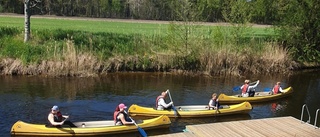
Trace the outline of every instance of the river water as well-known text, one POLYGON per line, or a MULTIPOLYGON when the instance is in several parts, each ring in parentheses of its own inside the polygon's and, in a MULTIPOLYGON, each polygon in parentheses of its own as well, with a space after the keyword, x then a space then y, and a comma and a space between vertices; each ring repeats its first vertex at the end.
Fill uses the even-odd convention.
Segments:
MULTIPOLYGON (((111 120, 116 105, 120 103, 125 103, 128 107, 132 104, 136 104, 144 106, 154 107, 155 100, 161 91, 169 89, 175 105, 188 105, 207 104, 213 93, 224 93, 229 95, 238 93, 231 91, 233 87, 241 85, 246 78, 232 77, 218 77, 196 76, 174 75, 158 73, 116 73, 101 77, 91 78, 75 78, 65 77, 57 78, 37 76, 0 76, 0 136, 10 136, 10 130, 12 125, 19 120, 32 123, 47 123, 47 116, 50 110, 53 105, 58 105, 62 113, 69 115, 71 121, 111 120)), ((246 77, 252 81, 261 80, 257 90, 262 90, 265 88, 271 88, 277 80, 282 82, 282 87, 292 86, 294 91, 289 97, 269 102, 257 104, 253 104, 253 109, 249 114, 218 117, 201 118, 171 119, 172 123, 169 129, 160 131, 158 130, 147 131, 148 135, 153 135, 179 132, 183 132, 186 125, 208 123, 222 122, 240 120, 256 119, 287 116, 292 116, 300 120, 302 106, 307 103, 311 116, 311 124, 314 123, 316 110, 320 108, 320 70, 314 70, 312 71, 299 71, 289 76, 285 75, 268 76, 264 75, 246 77)), ((129 134, 128 136, 135 136, 135 134, 129 134)), ((304 117, 305 122, 308 117, 304 117)))

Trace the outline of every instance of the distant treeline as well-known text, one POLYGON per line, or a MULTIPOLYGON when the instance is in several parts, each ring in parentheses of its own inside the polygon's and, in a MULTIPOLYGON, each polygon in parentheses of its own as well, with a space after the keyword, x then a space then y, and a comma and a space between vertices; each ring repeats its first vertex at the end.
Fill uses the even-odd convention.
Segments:
MULTIPOLYGON (((217 22, 226 21, 225 14, 231 11, 238 11, 234 8, 239 8, 239 4, 233 0, 189 0, 187 3, 186 0, 38 0, 39 2, 32 10, 32 15, 46 15, 69 16, 89 17, 106 18, 140 19, 155 20, 165 20, 169 21, 176 20, 174 21, 183 20, 180 15, 176 13, 180 12, 187 5, 192 7, 193 11, 198 13, 198 21, 213 22, 217 22)), ((272 0, 242 0, 243 7, 238 10, 245 10, 251 12, 246 14, 251 15, 250 22, 262 24, 271 24, 275 21, 278 21, 282 16, 282 8, 287 4, 286 1, 272 0)), ((13 13, 24 14, 24 9, 23 0, 0 0, 0 12, 5 13, 13 13)))

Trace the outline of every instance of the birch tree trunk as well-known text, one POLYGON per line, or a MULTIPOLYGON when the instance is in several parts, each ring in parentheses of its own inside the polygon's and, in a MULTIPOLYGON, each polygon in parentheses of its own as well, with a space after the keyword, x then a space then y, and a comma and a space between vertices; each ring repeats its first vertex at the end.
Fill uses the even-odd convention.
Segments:
POLYGON ((25 31, 24 42, 27 42, 30 38, 30 18, 31 14, 30 11, 31 13, 30 6, 30 0, 25 0, 24 5, 25 22, 25 31))

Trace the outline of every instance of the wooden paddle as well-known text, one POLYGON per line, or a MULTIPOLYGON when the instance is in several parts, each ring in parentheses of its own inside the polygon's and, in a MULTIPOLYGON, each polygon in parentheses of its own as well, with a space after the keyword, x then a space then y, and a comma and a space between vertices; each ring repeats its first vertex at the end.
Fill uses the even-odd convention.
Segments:
MULTIPOLYGON (((178 115, 178 113, 175 107, 174 108, 174 104, 172 104, 172 108, 174 111, 174 116, 177 117, 178 115)), ((168 89, 167 91, 169 95, 170 101, 173 102, 171 96, 170 91, 168 89)))
POLYGON ((68 118, 65 118, 62 122, 62 126, 64 123, 68 118))
POLYGON ((219 108, 218 107, 218 103, 216 103, 216 109, 215 116, 217 116, 217 113, 219 108))
POLYGON ((136 126, 137 126, 139 132, 142 137, 147 137, 147 133, 140 127, 136 124, 136 123, 129 115, 126 111, 124 111, 133 122, 135 125, 136 126))

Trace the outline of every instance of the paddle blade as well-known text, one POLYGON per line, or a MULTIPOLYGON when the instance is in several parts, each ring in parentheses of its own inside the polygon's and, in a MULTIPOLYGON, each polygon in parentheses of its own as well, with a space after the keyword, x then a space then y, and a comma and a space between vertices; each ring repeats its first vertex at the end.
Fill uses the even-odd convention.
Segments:
POLYGON ((237 87, 233 87, 233 91, 239 91, 241 88, 241 86, 235 86, 237 87))
POLYGON ((262 91, 267 92, 271 91, 271 88, 263 88, 265 89, 262 91))
POLYGON ((138 130, 141 136, 143 137, 147 137, 147 133, 140 127, 138 125, 138 130))

